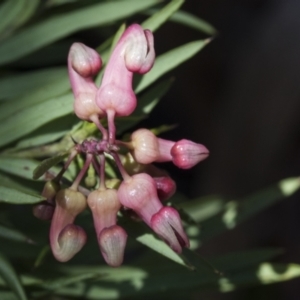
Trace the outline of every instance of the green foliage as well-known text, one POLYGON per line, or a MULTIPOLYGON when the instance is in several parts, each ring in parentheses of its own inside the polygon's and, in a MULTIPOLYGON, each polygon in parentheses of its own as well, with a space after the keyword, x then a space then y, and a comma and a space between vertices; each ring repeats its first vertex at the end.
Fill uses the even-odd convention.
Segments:
MULTIPOLYGON (((46 68, 35 66, 26 71, 16 71, 18 60, 39 50, 59 49, 59 42, 71 43, 69 39, 72 34, 93 28, 105 39, 99 48, 105 64, 114 44, 130 20, 149 16, 141 25, 145 28, 156 30, 169 20, 198 30, 211 36, 218 32, 211 25, 195 16, 180 10, 183 0, 164 1, 152 0, 73 1, 69 0, 5 0, 0 7, 0 63, 3 67, 0 78, 0 116, 2 123, 0 130, 0 244, 0 299, 53 299, 52 295, 61 299, 150 299, 157 298, 188 299, 192 293, 212 289, 227 293, 240 287, 269 284, 289 280, 300 276, 300 266, 296 264, 275 264, 269 261, 282 253, 282 249, 273 248, 257 249, 211 257, 206 260, 199 255, 199 248, 211 238, 226 231, 233 230, 242 222, 282 200, 286 200, 300 188, 300 178, 283 179, 278 184, 243 199, 226 200, 218 196, 212 196, 184 201, 176 201, 176 208, 180 211, 191 242, 191 248, 178 255, 144 226, 131 220, 125 215, 119 216, 119 221, 129 234, 126 264, 118 269, 109 268, 101 260, 91 224, 91 215, 87 211, 78 219, 91 237, 89 242, 73 260, 64 265, 55 261, 48 250, 48 235, 49 225, 37 220, 32 216, 30 204, 38 203, 44 200, 40 195, 44 181, 55 176, 59 170, 57 166, 67 155, 74 144, 72 139, 79 142, 90 136, 97 136, 97 128, 92 124, 80 121, 73 115, 73 97, 70 90, 66 65, 46 68)), ((158 55, 151 73, 135 78, 135 90, 139 99, 138 107, 130 117, 117 119, 118 134, 125 134, 128 129, 147 117, 171 86, 173 79, 169 77, 161 78, 166 74, 194 56, 208 44, 210 38, 190 42, 158 55)), ((66 183, 73 179, 76 167, 74 162, 64 177, 66 183)), ((169 130, 170 126, 164 125, 153 130, 157 133, 169 130)), ((114 168, 108 165, 105 172, 114 177, 114 168)), ((174 199, 183 199, 181 195, 175 195, 174 199)))

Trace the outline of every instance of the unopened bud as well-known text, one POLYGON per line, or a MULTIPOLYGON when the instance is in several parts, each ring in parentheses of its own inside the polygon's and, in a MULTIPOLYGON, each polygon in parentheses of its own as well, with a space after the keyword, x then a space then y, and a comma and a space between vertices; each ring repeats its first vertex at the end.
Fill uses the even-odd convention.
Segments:
POLYGON ((171 150, 171 154, 173 158, 173 163, 178 167, 183 169, 187 169, 191 168, 208 157, 209 155, 209 151, 204 145, 195 143, 191 141, 183 139, 175 143, 171 150))
POLYGON ((123 261, 124 253, 125 248, 127 239, 127 235, 124 229, 117 225, 115 225, 108 228, 103 229, 100 234, 98 238, 100 249, 103 256, 107 264, 113 267, 117 267, 121 265, 123 261))
POLYGON ((151 220, 151 227, 170 247, 177 253, 181 253, 183 247, 189 247, 189 241, 187 236, 183 229, 180 217, 178 213, 174 208, 170 207, 163 207, 160 211, 153 216, 151 220))

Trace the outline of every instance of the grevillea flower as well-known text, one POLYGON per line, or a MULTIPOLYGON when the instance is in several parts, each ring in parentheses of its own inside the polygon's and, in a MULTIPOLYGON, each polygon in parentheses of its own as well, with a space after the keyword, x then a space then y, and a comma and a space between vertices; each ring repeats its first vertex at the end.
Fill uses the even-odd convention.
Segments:
POLYGON ((103 257, 107 264, 114 267, 122 265, 127 237, 125 230, 117 224, 117 214, 122 207, 142 220, 177 253, 181 252, 183 247, 189 247, 189 242, 183 228, 179 214, 173 207, 164 207, 162 201, 170 198, 176 192, 176 184, 166 172, 151 164, 155 162, 172 162, 180 168, 186 169, 190 168, 207 157, 209 153, 205 146, 186 140, 175 142, 156 137, 150 130, 142 128, 133 132, 129 142, 116 140, 115 116, 129 116, 137 106, 136 96, 132 88, 133 73, 143 74, 151 70, 155 57, 153 34, 136 23, 126 29, 117 43, 107 65, 99 89, 92 79, 100 71, 102 60, 96 51, 80 43, 75 43, 71 46, 68 57, 68 68, 71 85, 75 100, 74 105, 74 112, 80 119, 95 123, 102 134, 101 139, 89 138, 74 145, 63 167, 53 180, 46 183, 42 195, 47 199, 33 208, 35 216, 45 220, 51 220, 50 243, 54 257, 61 262, 65 262, 72 258, 86 243, 87 236, 83 229, 74 224, 75 219, 88 205, 92 213, 98 244, 103 257), (61 190, 59 184, 65 171, 76 156, 85 154, 85 162, 69 188, 61 190), (106 178, 106 156, 114 160, 121 176, 117 178, 106 178), (99 118, 107 118, 108 130, 100 123, 99 118), (87 172, 84 189, 79 185, 87 172), (92 188, 99 184, 96 190, 90 192, 87 188, 92 188), (94 175, 98 174, 98 181, 94 175))

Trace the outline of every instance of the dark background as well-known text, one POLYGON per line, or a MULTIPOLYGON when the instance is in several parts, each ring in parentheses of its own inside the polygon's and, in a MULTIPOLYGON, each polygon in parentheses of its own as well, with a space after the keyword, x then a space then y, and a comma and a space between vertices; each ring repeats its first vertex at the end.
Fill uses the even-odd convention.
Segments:
MULTIPOLYGON (((210 158, 190 171, 181 171, 171 168, 180 190, 185 192, 191 197, 208 194, 220 194, 234 198, 241 197, 290 176, 298 176, 300 168, 299 142, 300 88, 300 0, 263 0, 191 1, 185 2, 184 9, 208 21, 218 29, 219 33, 211 43, 195 57, 174 71, 175 83, 147 121, 148 125, 158 126, 162 123, 179 125, 176 129, 163 135, 163 137, 176 140, 186 138, 205 144, 211 152, 210 158)), ((275 206, 223 236, 215 239, 201 250, 202 254, 207 256, 235 250, 242 250, 266 246, 284 247, 286 253, 277 261, 300 263, 300 217, 299 193, 291 198, 275 206)), ((290 282, 266 287, 249 289, 224 295, 208 294, 203 297, 195 295, 196 299, 300 299, 299 279, 290 282)), ((156 50, 160 53, 186 42, 206 37, 197 31, 169 22, 156 33, 156 50)))

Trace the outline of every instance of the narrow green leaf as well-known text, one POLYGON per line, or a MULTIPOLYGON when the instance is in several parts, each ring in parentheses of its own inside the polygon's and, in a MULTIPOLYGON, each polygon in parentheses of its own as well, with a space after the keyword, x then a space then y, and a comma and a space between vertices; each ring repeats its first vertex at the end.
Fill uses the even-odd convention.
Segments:
POLYGON ((27 108, 23 110, 18 112, 5 120, 5 126, 0 127, 0 146, 7 144, 35 130, 48 122, 71 113, 73 110, 73 96, 71 93, 58 97, 49 99, 43 102, 27 108))
MULTIPOLYGON (((76 124, 80 122, 78 118, 74 115, 70 115, 60 118, 48 123, 34 131, 25 138, 20 141, 13 150, 14 151, 18 150, 19 151, 22 149, 35 147, 42 145, 48 144, 55 141, 69 133, 71 128, 76 124)), ((39 157, 31 148, 30 150, 26 149, 23 153, 26 151, 26 157, 39 157)), ((48 156, 43 153, 40 153, 40 156, 48 156)))
POLYGON ((14 241, 18 242, 33 243, 33 241, 21 232, 17 230, 6 227, 0 224, 0 237, 3 238, 14 241))
POLYGON ((154 31, 157 29, 171 17, 181 6, 184 2, 184 0, 173 0, 164 7, 150 16, 150 18, 149 18, 141 24, 143 28, 148 29, 152 31, 154 31))
POLYGON ((36 180, 42 176, 45 172, 49 170, 49 169, 65 159, 68 156, 69 152, 69 151, 62 153, 52 157, 48 158, 43 161, 34 169, 33 174, 33 179, 36 180))
POLYGON ((0 66, 16 60, 36 50, 41 48, 77 31, 97 26, 102 26, 112 22, 129 16, 147 8, 157 3, 157 0, 128 0, 126 1, 117 1, 100 3, 59 15, 53 16, 45 20, 31 26, 30 26, 4 41, 0 46, 0 66))
POLYGON ((1 5, 0 10, 0 21, 1 19, 0 28, 0 40, 4 39, 12 33, 12 32, 23 24, 33 15, 37 8, 40 0, 7 0, 1 5))
POLYGON ((281 180, 277 185, 265 189, 238 201, 233 200, 226 203, 221 213, 205 221, 201 225, 203 229, 200 235, 202 241, 210 238, 224 231, 233 229, 240 223, 246 220, 252 216, 259 213, 265 209, 288 197, 300 189, 300 178, 298 177, 281 180))
POLYGON ((40 162, 32 159, 20 158, 4 156, 0 156, 0 170, 1 170, 8 173, 9 174, 15 175, 19 177, 28 179, 32 180, 32 176, 34 169, 38 166, 40 162))
POLYGON ((110 53, 112 52, 120 38, 124 32, 126 28, 126 24, 124 22, 119 28, 117 32, 115 34, 112 41, 110 49, 110 53))
MULTIPOLYGON (((192 14, 182 10, 177 10, 169 19, 169 21, 175 22, 189 27, 200 31, 201 32, 214 36, 218 33, 216 29, 210 24, 204 20, 192 14)), ((150 9, 145 12, 145 13, 150 16, 154 14, 159 10, 155 9, 150 9)))
POLYGON ((13 204, 31 204, 38 203, 44 200, 46 199, 40 195, 36 194, 29 194, 19 190, 13 189, 3 186, 0 185, 0 202, 8 203, 13 204))
POLYGON ((129 235, 137 240, 137 241, 151 249, 160 254, 175 262, 192 270, 194 269, 194 266, 188 262, 188 261, 185 257, 174 252, 166 243, 161 240, 157 239, 149 229, 141 224, 137 224, 129 219, 121 218, 120 221, 124 226, 129 235), (141 225, 137 227, 136 225, 141 225))
POLYGON ((171 50, 157 57, 154 65, 150 72, 143 76, 140 81, 135 88, 135 92, 138 93, 140 92, 164 74, 176 67, 193 56, 209 43, 209 39, 204 40, 194 41, 181 46, 171 50))
POLYGON ((56 85, 64 87, 67 83, 67 88, 69 88, 69 80, 67 74, 67 67, 57 67, 55 68, 49 68, 36 71, 17 73, 8 76, 4 76, 0 77, 0 88, 1 92, 0 99, 10 98, 20 96, 26 95, 24 98, 27 100, 20 100, 20 102, 25 101, 25 105, 20 107, 22 108, 34 103, 41 97, 45 99, 45 94, 49 93, 49 98, 53 97, 52 93, 56 94, 56 85), (30 100, 31 95, 27 95, 34 91, 34 99, 30 100))
POLYGON ((23 300, 27 300, 27 297, 18 277, 15 271, 9 261, 0 253, 0 274, 2 278, 6 281, 9 286, 14 292, 18 297, 18 299, 23 300))
POLYGON ((187 261, 183 256, 176 253, 164 242, 158 239, 151 233, 146 233, 142 235, 141 235, 136 238, 137 241, 169 259, 192 270, 195 268, 194 266, 187 262, 187 261))

